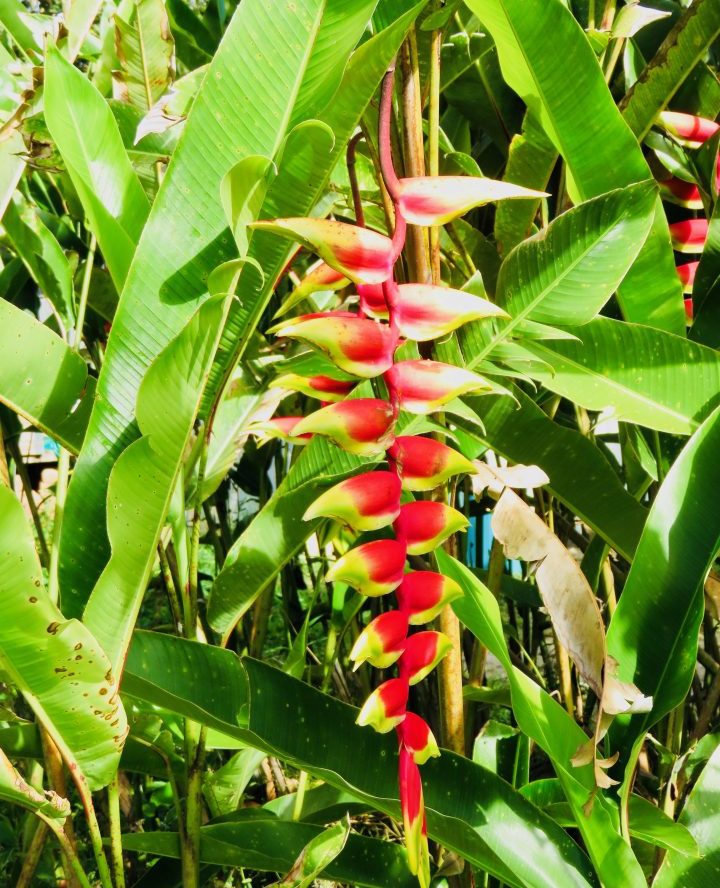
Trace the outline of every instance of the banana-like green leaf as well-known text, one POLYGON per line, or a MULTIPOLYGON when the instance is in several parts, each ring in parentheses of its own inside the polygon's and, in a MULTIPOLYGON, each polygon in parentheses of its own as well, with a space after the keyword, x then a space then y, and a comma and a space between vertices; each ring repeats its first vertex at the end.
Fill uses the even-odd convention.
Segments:
POLYGON ((0 747, 0 798, 5 802, 16 804, 49 818, 63 820, 69 815, 71 810, 69 801, 48 790, 44 794, 39 792, 29 785, 13 766, 0 747))
MULTIPOLYGON (((232 652, 147 632, 136 632, 123 676, 125 692, 223 730, 325 780, 388 814, 398 817, 396 744, 394 738, 356 727, 357 709, 333 699, 266 664, 250 659, 238 660, 232 652)), ((578 885, 597 885, 588 860, 569 836, 496 775, 462 757, 446 751, 422 768, 429 836, 512 886, 559 888, 578 885)))
POLYGON ((172 81, 174 44, 163 0, 134 0, 125 19, 119 11, 114 18, 117 31, 116 49, 121 68, 114 75, 114 86, 119 98, 147 112, 166 91, 172 81))
POLYGON ((678 434, 691 434, 720 401, 720 355, 714 350, 660 330, 605 318, 598 318, 589 324, 572 330, 579 340, 528 343, 528 347, 550 366, 547 371, 533 369, 527 372, 549 389, 590 410, 610 409, 617 418, 658 430, 678 434))
POLYGON ((79 452, 92 406, 95 384, 83 359, 52 331, 28 313, 19 309, 4 299, 0 299, 0 352, 3 356, 0 366, 0 400, 14 411, 48 434, 73 453, 79 452))
POLYGON ((657 116, 665 107, 680 86, 691 73, 697 62, 703 58, 709 46, 720 32, 720 2, 716 0, 696 0, 684 13, 670 32, 652 60, 648 64, 620 104, 620 109, 623 117, 639 140, 646 136, 657 116))
POLYGON ((599 791, 588 813, 583 809, 595 788, 591 767, 573 768, 570 760, 587 738, 582 730, 562 707, 525 674, 512 664, 504 636, 500 613, 496 599, 469 569, 440 549, 436 553, 440 571, 460 583, 465 595, 451 604, 459 618, 502 664, 509 678, 513 710, 520 728, 541 747, 551 759, 601 882, 607 888, 642 888, 646 883, 640 866, 629 847, 616 830, 614 805, 599 791))
POLYGON ((652 884, 654 888, 707 888, 720 882, 720 810, 717 801, 720 791, 720 749, 716 749, 703 769, 684 806, 679 822, 688 829, 696 841, 700 852, 700 858, 685 855, 678 850, 670 850, 652 884))
POLYGON ((75 768, 91 789, 97 789, 107 784, 115 773, 127 728, 125 713, 119 699, 117 681, 103 650, 86 626, 76 620, 67 620, 51 600, 44 586, 32 534, 22 507, 12 490, 0 485, 0 557, 3 567, 0 577, 0 593, 3 603, 3 618, 0 622, 0 668, 23 694, 38 719, 58 746, 66 763, 75 768))
MULTIPOLYGON (((523 99, 566 162, 570 195, 577 201, 645 180, 649 177, 649 170, 636 139, 620 114, 605 82, 594 51, 568 6, 560 0, 464 0, 490 32, 498 48, 503 74, 507 82, 523 99), (548 35, 552 35, 553 52, 549 52, 548 35)), ((674 264, 667 225, 661 203, 658 198, 654 223, 644 247, 617 295, 627 320, 660 327, 680 334, 684 332, 684 319, 679 282, 674 277, 674 264)))
POLYGON ((56 49, 49 47, 45 66, 44 109, 47 126, 72 180, 117 289, 121 290, 149 211, 149 203, 124 148, 117 124, 107 103, 87 77, 71 64, 56 49))
MULTIPOLYGON (((506 337, 524 320, 565 326, 586 324, 595 317, 620 284, 644 243, 653 217, 656 189, 653 183, 645 182, 611 192, 583 203, 558 217, 544 230, 520 244, 507 256, 500 269, 496 291, 499 304, 510 314, 511 320, 501 329, 499 337, 506 337)), ((475 367, 484 356, 481 351, 470 363, 475 367)))
POLYGON ((540 466, 550 478, 548 489, 624 557, 631 561, 648 513, 627 491, 606 457, 592 442, 577 432, 555 423, 522 390, 516 389, 514 393, 519 402, 519 407, 508 398, 470 398, 466 399, 481 418, 484 428, 462 421, 462 426, 472 435, 516 463, 540 466))
POLYGON ((698 640, 698 629, 703 613, 703 582, 720 546, 720 499, 717 494, 720 477, 720 411, 719 407, 689 440, 667 475, 654 502, 626 583, 609 627, 607 637, 608 653, 619 662, 618 679, 635 683, 645 695, 654 697, 650 713, 618 717, 611 730, 613 748, 622 747, 625 751, 655 723, 681 701, 687 692, 694 671, 698 640))
MULTIPOLYGON (((306 846, 324 834, 322 827, 278 820, 265 812, 264 816, 245 817, 234 822, 210 824, 200 829, 200 859, 202 863, 282 873, 288 870, 306 846)), ((352 833, 348 838, 344 848, 323 870, 326 878, 340 883, 375 888, 415 888, 417 881, 409 872, 404 852, 398 845, 352 833)), ((154 833, 131 833, 123 836, 124 850, 177 858, 180 854, 179 836, 175 833, 154 833)))
MULTIPOLYGON (((514 136, 510 146, 508 160, 503 178, 507 181, 529 188, 543 191, 547 189, 548 181, 558 157, 557 151, 535 120, 529 111, 525 117, 522 134, 514 136)), ((530 234, 531 228, 539 206, 539 199, 502 201, 497 204, 494 231, 497 244, 502 255, 506 254, 530 234)))
POLYGON ((43 293, 53 305, 67 328, 74 324, 75 310, 73 299, 73 274, 68 260, 62 248, 53 234, 42 221, 35 206, 25 200, 20 193, 16 193, 8 205, 2 220, 3 226, 14 248, 43 293))
MULTIPOLYGON (((336 58, 340 41, 348 52, 363 32, 362 9, 367 21, 374 5, 373 0, 304 0, 279 6, 260 0, 245 0, 236 11, 206 75, 160 189, 119 304, 98 385, 98 398, 86 440, 68 492, 60 558, 61 589, 72 589, 77 607, 86 599, 107 558, 107 539, 103 533, 107 482, 113 464, 123 450, 138 436, 133 414, 138 388, 147 368, 207 296, 207 278, 212 270, 232 256, 234 241, 227 230, 220 199, 220 182, 240 157, 255 153, 273 158, 290 130, 299 100, 304 108, 326 101, 325 56, 336 58), (348 19, 338 18, 341 9, 348 19)), ((241 282, 238 293, 252 316, 263 309, 241 282)), ((365 94, 349 113, 355 122, 369 96, 365 94)), ((304 181, 308 210, 313 195, 304 181)), ((272 272, 265 266, 266 278, 272 280, 272 272)), ((168 387, 167 398, 172 401, 173 389, 168 387)), ((288 195, 290 206, 298 196, 288 195)))
POLYGON ((120 671, 155 558, 156 549, 169 507, 204 385, 207 379, 228 307, 228 297, 220 294, 206 301, 176 338, 170 342, 149 368, 138 391, 137 420, 142 436, 125 450, 114 466, 108 487, 108 525, 112 554, 87 603, 82 620, 98 638, 116 673, 120 671), (168 383, 174 381, 173 399, 168 399, 168 383))

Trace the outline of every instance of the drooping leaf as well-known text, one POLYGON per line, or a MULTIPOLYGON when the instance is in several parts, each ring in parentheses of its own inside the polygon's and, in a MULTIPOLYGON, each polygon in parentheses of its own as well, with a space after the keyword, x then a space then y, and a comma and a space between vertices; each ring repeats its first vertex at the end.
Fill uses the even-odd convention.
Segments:
MULTIPOLYGON (((248 658, 240 662, 231 652, 141 631, 131 646, 124 679, 124 691, 213 725, 224 725, 224 730, 355 795, 379 810, 399 816, 396 785, 397 760, 394 739, 355 726, 357 710, 331 698, 265 664, 248 658)), ((585 857, 567 835, 495 775, 464 758, 447 751, 422 768, 430 836, 511 885, 558 887, 596 884, 585 857), (463 792, 447 793, 450 786, 463 787, 463 792)))
MULTIPOLYGON (((569 8, 560 0, 465 0, 468 6, 489 30, 496 43, 505 80, 524 100, 567 164, 569 193, 576 202, 647 179, 649 170, 636 139, 620 114, 605 82, 593 49, 569 8), (548 34, 562 52, 548 52, 548 34)), ((684 331, 683 309, 679 283, 673 278, 674 266, 667 225, 661 203, 657 199, 655 220, 645 245, 619 291, 618 297, 625 316, 630 321, 649 324, 680 334, 684 331)))
POLYGON ((32 534, 22 507, 12 490, 0 484, 0 554, 3 565, 0 587, 3 604, 3 619, 0 623, 0 667, 24 696, 28 704, 56 744, 67 763, 78 770, 81 779, 86 780, 91 790, 107 784, 115 773, 127 728, 125 714, 118 696, 118 684, 107 657, 87 627, 75 620, 67 620, 51 600, 44 585, 32 534))
POLYGON ((46 54, 44 99, 45 119, 52 138, 61 155, 118 290, 122 289, 133 256, 149 211, 148 200, 133 169, 122 142, 116 123, 108 105, 89 79, 51 47, 46 54))
POLYGON ((534 369, 528 372, 547 388, 591 410, 611 409, 617 419, 676 434, 691 434, 720 401, 720 358, 716 351, 667 332, 605 318, 598 318, 589 324, 572 330, 579 339, 528 344, 529 348, 549 365, 547 372, 534 369))
POLYGON ((596 599, 577 562, 532 508, 510 489, 505 489, 493 511, 492 525, 494 536, 502 543, 507 556, 540 563, 535 574, 539 591, 559 639, 575 663, 580 673, 600 697, 605 653, 604 626, 596 599))
POLYGON ((62 339, 28 313, 17 308, 4 299, 0 299, 0 351, 4 357, 0 364, 0 401, 48 434, 73 453, 77 453, 82 443, 93 401, 94 381, 88 374, 87 364, 62 339))
POLYGON ((0 747, 0 797, 3 801, 19 805, 27 809, 53 819, 63 820, 69 815, 71 810, 69 801, 50 791, 43 793, 39 792, 27 783, 14 767, 0 747))

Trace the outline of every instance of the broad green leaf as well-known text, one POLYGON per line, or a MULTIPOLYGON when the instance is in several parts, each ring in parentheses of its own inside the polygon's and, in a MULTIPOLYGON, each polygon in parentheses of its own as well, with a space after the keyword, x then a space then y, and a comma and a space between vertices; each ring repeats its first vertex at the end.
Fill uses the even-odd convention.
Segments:
POLYGON ((0 401, 48 434, 73 453, 77 453, 81 446, 92 406, 95 385, 82 358, 56 334, 29 314, 0 298, 0 352, 3 356, 0 366, 0 401))
POLYGON ((633 794, 630 798, 629 811, 629 828, 632 836, 655 846, 670 850, 678 851, 682 854, 697 858, 699 854, 697 842, 690 831, 682 823, 676 822, 662 810, 643 797, 633 794))
POLYGON ((49 818, 63 821, 69 815, 71 810, 69 801, 48 790, 42 794, 28 784, 13 766, 0 747, 0 799, 6 802, 18 805, 49 818))
MULTIPOLYGON (((506 337, 524 320, 566 326, 586 324, 595 317, 620 284, 645 241, 652 219, 656 190, 654 184, 646 182, 617 190, 585 202, 556 218, 547 228, 520 244, 507 256, 500 269, 496 291, 499 304, 510 314, 511 320, 501 329, 499 337, 506 337)), ((473 358, 470 366, 476 366, 485 355, 481 354, 473 358)))
POLYGON ((703 58, 709 46, 720 32, 720 2, 716 0, 697 0, 684 13, 641 75, 620 104, 622 116, 638 139, 642 140, 650 129, 658 114, 663 110, 680 86, 691 73, 696 63, 703 58))
POLYGON ((147 112, 166 91, 172 80, 174 64, 174 44, 163 0, 133 0, 126 19, 120 10, 114 17, 117 31, 116 50, 121 69, 114 73, 114 91, 119 98, 147 112))
POLYGON ((4 567, 0 576, 0 593, 3 603, 3 618, 0 622, 0 668, 23 694, 28 704, 58 747, 66 763, 76 769, 92 790, 107 784, 115 773, 127 728, 125 714, 118 696, 118 683, 103 650, 86 626, 75 620, 67 620, 51 600, 44 585, 32 534, 22 507, 12 490, 0 485, 0 558, 4 567))
POLYGON ((49 47, 45 67, 44 106, 46 123, 77 192, 118 291, 122 288, 149 210, 149 204, 124 148, 116 123, 107 103, 89 80, 54 48, 49 47))
POLYGON ((598 791, 591 808, 586 815, 584 808, 594 789, 594 780, 591 767, 574 768, 570 761, 579 747, 587 741, 586 735, 564 709, 528 676, 513 665, 504 636, 499 607, 495 597, 468 569, 441 549, 436 552, 440 571, 460 583, 465 595, 451 604, 459 618, 502 664, 509 679, 513 710, 520 729, 539 745, 550 758, 558 776, 600 880, 606 888, 641 888, 646 884, 641 868, 628 846, 617 832, 615 806, 598 791))
MULTIPOLYGON (((243 867, 259 871, 282 872, 287 871, 305 846, 322 835, 322 827, 278 820, 267 814, 263 817, 246 818, 233 822, 210 824, 200 829, 200 858, 202 863, 210 863, 226 867, 243 867)), ((417 881, 408 870, 404 852, 398 845, 352 833, 339 857, 329 863, 325 871, 326 877, 340 883, 375 888, 415 888, 417 881)), ((180 846, 178 833, 154 833, 127 834, 123 835, 123 848, 129 850, 179 859, 180 846)))
POLYGON ((615 39, 627 39, 633 37, 643 28, 655 21, 668 17, 671 13, 666 10, 659 10, 636 3, 632 3, 620 9, 613 23, 610 36, 615 39))
POLYGON ((720 880, 720 812, 717 802, 720 791, 720 749, 716 749, 701 773, 681 813, 679 822, 688 829, 696 841, 701 855, 699 859, 674 850, 669 851, 653 883, 653 888, 707 888, 720 880))
MULTIPOLYGON (((531 113, 527 113, 524 120, 522 133, 514 136, 510 146, 508 159, 503 179, 507 181, 530 188, 543 191, 547 189, 549 177, 557 161, 557 151, 534 119, 531 113)), ((514 200, 498 202, 496 210, 494 232, 496 241, 501 254, 506 254, 530 234, 531 228, 539 206, 540 200, 514 200)))
MULTIPOLYGON (((214 726, 224 725, 224 730, 318 777, 393 816, 398 817, 396 744, 394 738, 355 726, 356 709, 331 698, 264 663, 249 659, 239 660, 229 651, 146 632, 137 632, 131 647, 124 675, 124 692, 214 726)), ((596 885, 586 858, 569 837, 496 775, 451 752, 443 751, 443 755, 422 767, 429 836, 513 886, 560 888, 571 885, 596 885)))
POLYGON ((631 560, 648 513, 627 491, 605 455, 588 439, 577 432, 555 423, 523 392, 516 388, 515 393, 520 407, 507 398, 467 398, 468 402, 481 418, 485 430, 462 422, 464 429, 504 456, 519 464, 539 465, 551 479, 547 488, 626 559, 631 560))
MULTIPOLYGON (((354 22, 358 8, 373 9, 368 0, 337 1, 299 0, 291 4, 269 5, 263 0, 245 0, 236 11, 204 79, 156 199, 119 304, 98 384, 98 398, 84 447, 68 490, 60 563, 61 589, 72 595, 77 608, 85 601, 108 556, 107 539, 103 533, 107 482, 114 461, 139 434, 133 417, 138 388, 147 368, 207 296, 207 277, 214 268, 232 257, 234 244, 226 225, 219 195, 221 179, 244 155, 259 154, 272 158, 286 137, 300 94, 306 103, 323 92, 326 84, 316 81, 306 82, 307 71, 319 72, 315 55, 336 51, 326 45, 334 40, 337 9, 342 8, 354 22)), ((241 282, 238 292, 243 305, 256 306, 241 282)), ((174 385, 181 385, 183 380, 169 380, 166 396, 172 402, 174 385)), ((362 108, 357 107, 351 112, 355 121, 362 108)), ((274 278, 262 262, 268 280, 274 278)), ((348 30, 339 23, 346 40, 348 30)), ((355 39, 363 32, 359 24, 355 39)))
POLYGON ((527 371, 549 389, 591 410, 611 410, 614 417, 658 430, 678 434, 691 434, 720 401, 720 358, 716 351, 663 331, 605 318, 598 318, 589 324, 571 331, 582 341, 571 340, 528 344, 529 348, 549 365, 548 372, 527 371))
MULTIPOLYGON (((618 111, 591 46, 568 7, 560 0, 466 0, 467 5, 490 31, 498 48, 503 74, 508 84, 520 95, 566 162, 570 194, 576 202, 648 179, 649 170, 636 139, 618 111), (553 52, 548 52, 548 35, 552 35, 553 52)), ((681 334, 685 329, 679 282, 673 278, 674 264, 667 224, 658 198, 654 225, 644 247, 617 295, 626 318, 631 321, 650 324, 681 334)))
POLYGON ((53 234, 42 221, 36 207, 16 192, 15 196, 8 204, 2 220, 3 226, 14 248, 43 293, 54 306, 66 327, 70 328, 74 324, 75 312, 73 297, 73 275, 69 262, 62 248, 53 234))
POLYGON ((654 502, 618 605, 609 626, 607 640, 609 654, 619 662, 618 679, 635 683, 645 695, 653 696, 653 708, 650 713, 617 719, 611 730, 612 747, 626 749, 685 697, 694 672, 698 640, 698 629, 703 613, 703 582, 720 545, 720 500, 716 494, 720 480, 720 464, 717 457, 720 440, 720 409, 716 409, 687 443, 666 477, 654 502))
POLYGON ((84 622, 98 638, 116 673, 120 672, 155 558, 156 549, 199 405, 200 396, 212 362, 228 306, 228 297, 218 295, 205 302, 181 332, 157 357, 146 374, 138 392, 137 419, 142 436, 125 450, 114 466, 108 487, 108 525, 112 554, 87 603, 83 616, 84 622), (167 394, 169 379, 176 383, 171 401, 167 394))
POLYGON ((319 877, 343 850, 348 840, 350 829, 350 822, 348 816, 346 819, 333 824, 311 839, 305 846, 297 857, 290 871, 278 884, 290 886, 294 888, 312 888, 316 877, 319 877))

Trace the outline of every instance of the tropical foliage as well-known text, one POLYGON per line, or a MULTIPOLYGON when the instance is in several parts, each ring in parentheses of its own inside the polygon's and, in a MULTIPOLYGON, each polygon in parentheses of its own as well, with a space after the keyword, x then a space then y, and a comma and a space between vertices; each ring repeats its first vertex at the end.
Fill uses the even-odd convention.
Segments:
POLYGON ((720 543, 720 200, 719 0, 419 0, 119 0, 73 0, 62 6, 0 0, 0 595, 0 882, 10 885, 285 886, 694 888, 719 881, 720 581, 714 566, 720 543))

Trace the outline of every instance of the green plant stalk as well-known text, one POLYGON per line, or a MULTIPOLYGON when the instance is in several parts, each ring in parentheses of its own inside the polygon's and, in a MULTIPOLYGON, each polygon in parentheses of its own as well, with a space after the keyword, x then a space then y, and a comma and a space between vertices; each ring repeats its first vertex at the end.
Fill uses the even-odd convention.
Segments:
POLYGON ((11 487, 9 471, 5 452, 5 448, 2 425, 0 422, 0 484, 2 484, 9 488, 11 487))
POLYGON ((74 877, 82 888, 93 888, 72 846, 62 828, 54 819, 45 817, 42 813, 37 815, 54 834, 60 846, 64 856, 68 861, 74 877))
POLYGON ((119 791, 119 778, 117 772, 107 788, 108 800, 108 809, 110 832, 110 850, 116 888, 125 888, 125 877, 122 847, 122 836, 119 791))
MULTIPOLYGON (((181 864, 184 888, 199 888, 200 860, 200 828, 202 820, 202 784, 205 754, 205 744, 206 728, 188 718, 184 720, 184 738, 186 773, 186 795, 184 828, 181 832, 181 864)), ((188 640, 198 641, 198 624, 199 557, 202 510, 202 489, 207 463, 209 436, 211 432, 215 411, 213 409, 201 433, 201 442, 195 498, 191 530, 188 575, 183 601, 184 633, 188 640)))
MULTIPOLYGON (((425 162, 422 121, 422 106, 417 46, 414 28, 412 28, 402 46, 400 55, 402 78, 401 102, 404 142, 404 166, 405 176, 412 178, 425 176, 425 162)), ((405 253, 408 259, 409 271, 411 280, 426 283, 430 278, 430 269, 428 244, 423 227, 408 225, 405 253)))
POLYGON ((50 555, 40 517, 33 495, 33 489, 21 451, 17 440, 9 439, 7 443, 7 447, 16 465, 16 471, 20 478, 38 539, 40 560, 43 566, 47 568, 49 564, 50 555))
POLYGON ((38 864, 49 832, 47 825, 43 820, 36 823, 36 827, 31 840, 24 857, 21 871, 17 879, 16 888, 30 888, 38 864))
MULTIPOLYGON (((56 745, 44 727, 40 724, 39 729, 46 775, 49 787, 60 796, 66 798, 68 793, 63 761, 56 745)), ((62 828, 68 844, 76 855, 76 843, 72 818, 68 817, 65 821, 62 828)), ((61 846, 61 856, 64 870, 70 884, 74 888, 72 871, 72 861, 65 855, 64 846, 61 846)))
MULTIPOLYGON (((439 176, 439 139, 441 52, 442 40, 442 29, 438 29, 432 32, 430 52, 427 158, 427 171, 430 176, 439 176)), ((438 226, 431 226, 429 231, 430 267, 432 284, 439 285, 441 278, 440 251, 440 230, 438 226)), ((440 9, 441 3, 437 2, 433 5, 434 9, 440 9)))
POLYGON ((299 821, 302 814, 304 799, 307 786, 308 775, 307 771, 302 770, 299 775, 298 785, 295 798, 292 815, 292 821, 299 821))
POLYGON ((113 882, 103 844, 103 840, 94 807, 92 796, 82 775, 71 772, 76 787, 84 807, 86 821, 97 866, 102 888, 113 888, 113 882))

